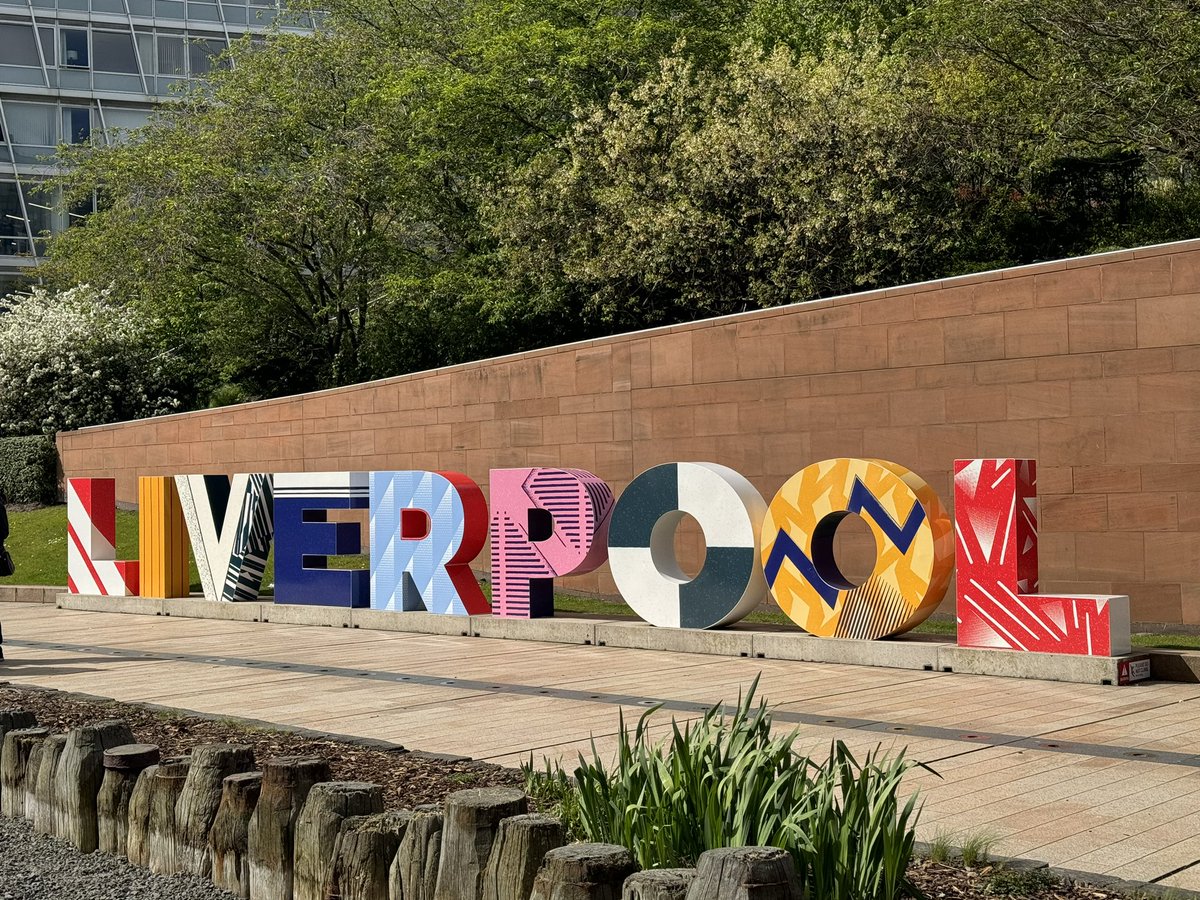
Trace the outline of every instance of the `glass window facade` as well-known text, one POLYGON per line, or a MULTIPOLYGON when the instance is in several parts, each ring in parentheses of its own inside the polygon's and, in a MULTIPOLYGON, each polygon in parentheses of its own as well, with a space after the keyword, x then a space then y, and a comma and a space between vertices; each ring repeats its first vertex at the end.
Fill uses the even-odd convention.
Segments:
POLYGON ((130 32, 119 32, 95 30, 92 34, 93 66, 97 71, 132 74, 140 73, 133 37, 130 32))
POLYGON ((57 55, 55 51, 54 28, 50 26, 48 27, 39 27, 38 31, 41 45, 42 57, 46 66, 52 67, 57 64, 57 55))
POLYGON ((105 130, 108 135, 124 131, 131 131, 144 126, 149 121, 151 110, 144 108, 116 107, 106 106, 103 112, 105 130))
POLYGON ((89 142, 91 135, 91 109, 84 107, 65 107, 63 111, 63 133, 62 138, 64 143, 79 144, 89 142))
POLYGON ((186 76, 187 70, 187 49, 184 37, 159 34, 157 38, 157 74, 167 76, 186 76))
POLYGON ((0 65, 37 66, 41 65, 32 25, 0 23, 0 65))
POLYGON ((61 38, 61 50, 60 59, 62 65, 74 68, 86 68, 90 66, 88 30, 80 28, 61 28, 60 32, 61 38))
POLYGON ((27 256, 33 253, 21 193, 15 181, 0 181, 0 255, 13 256, 27 256))
POLYGON ((191 41, 188 46, 189 54, 189 72, 192 77, 197 77, 208 73, 214 66, 215 60, 225 49, 225 43, 220 40, 207 39, 191 41))
MULTIPOLYGON (((36 190, 43 177, 54 170, 54 155, 59 145, 126 139, 128 133, 145 125, 155 104, 170 99, 173 85, 211 73, 228 44, 248 32, 259 34, 279 18, 283 4, 274 0, 0 0, 0 247, 0 289, 28 270, 47 234, 80 222, 96 207, 93 200, 70 209, 36 190)), ((283 27, 299 31, 310 26, 289 19, 283 27)))

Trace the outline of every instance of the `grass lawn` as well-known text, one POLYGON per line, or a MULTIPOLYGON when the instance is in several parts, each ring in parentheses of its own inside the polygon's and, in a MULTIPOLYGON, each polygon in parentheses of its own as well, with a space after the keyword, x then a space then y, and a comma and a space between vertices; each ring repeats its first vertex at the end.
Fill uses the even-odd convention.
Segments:
MULTIPOLYGON (((16 573, 9 581, 16 584, 45 585, 66 585, 66 506, 60 505, 25 511, 9 511, 11 534, 7 544, 16 565, 16 573)), ((555 607, 559 612, 638 618, 626 603, 559 593, 555 598, 555 607)), ((136 559, 138 555, 138 515, 134 512, 117 510, 118 559, 136 559)), ((1166 649, 1200 649, 1200 635, 1139 633, 1132 636, 1133 646, 1166 649)), ((931 619, 914 629, 915 633, 955 635, 956 625, 950 619, 931 619)), ((744 622, 787 625, 792 623, 781 611, 752 612, 744 622)), ((332 558, 330 568, 363 568, 368 564, 364 556, 332 558)), ((268 558, 264 584, 274 584, 273 551, 268 558)), ((189 573, 193 591, 200 591, 199 578, 193 560, 189 573)), ((490 585, 484 584, 484 591, 490 598, 490 585)))
MULTIPOLYGON (((67 584, 66 559, 67 524, 65 504, 24 511, 9 511, 10 533, 6 546, 13 558, 16 570, 8 582, 18 584, 57 586, 67 584)), ((139 558, 138 513, 118 509, 116 513, 117 539, 117 558, 123 560, 135 560, 139 558)), ((197 591, 201 588, 194 560, 189 562, 191 588, 197 591)), ((273 554, 268 560, 267 572, 264 583, 273 583, 273 554)))

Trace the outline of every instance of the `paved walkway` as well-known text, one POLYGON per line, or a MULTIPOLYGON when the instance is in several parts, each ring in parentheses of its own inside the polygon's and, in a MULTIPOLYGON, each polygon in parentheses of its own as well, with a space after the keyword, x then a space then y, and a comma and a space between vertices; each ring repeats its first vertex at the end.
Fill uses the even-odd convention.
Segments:
POLYGON ((605 756, 613 747, 619 709, 630 719, 661 700, 658 733, 665 733, 671 715, 689 719, 713 702, 734 700, 761 671, 761 694, 776 707, 779 726, 802 729, 801 747, 820 755, 834 738, 858 750, 900 746, 938 772, 911 776, 926 800, 920 835, 990 833, 998 838, 997 852, 1120 877, 1200 890, 1200 686, 1158 683, 1119 688, 948 674, 607 648, 282 625, 64 611, 45 606, 5 604, 1 609, 7 660, 0 664, 0 679, 394 741, 417 750, 458 753, 509 765, 546 756, 571 762, 594 738, 605 756))

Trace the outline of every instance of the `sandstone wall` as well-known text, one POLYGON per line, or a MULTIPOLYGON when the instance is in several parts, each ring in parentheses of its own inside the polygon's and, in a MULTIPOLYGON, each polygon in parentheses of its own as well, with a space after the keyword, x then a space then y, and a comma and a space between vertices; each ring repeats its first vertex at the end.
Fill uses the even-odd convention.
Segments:
MULTIPOLYGON (((58 440, 67 476, 116 476, 120 500, 135 500, 138 474, 410 468, 461 470, 486 485, 490 467, 553 465, 590 469, 620 490, 639 472, 657 463, 690 460, 718 461, 745 473, 769 499, 786 478, 807 463, 836 455, 891 458, 918 471, 949 501, 952 462, 970 456, 1028 456, 1039 460, 1042 507, 1042 589, 1130 594, 1135 621, 1200 625, 1200 240, 889 289, 543 350, 308 395, 65 433, 58 440)), ((565 586, 602 593, 614 591, 607 567, 565 586)), ((685 555, 696 555, 695 535, 681 539, 685 555)), ((851 543, 847 553, 861 564, 862 548, 851 543)))

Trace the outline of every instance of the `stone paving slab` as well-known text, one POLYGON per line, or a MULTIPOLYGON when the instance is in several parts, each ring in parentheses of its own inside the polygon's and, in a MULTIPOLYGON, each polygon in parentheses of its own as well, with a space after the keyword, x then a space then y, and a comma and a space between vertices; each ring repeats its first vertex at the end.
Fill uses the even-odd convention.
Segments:
POLYGON ((240 621, 127 615, 14 604, 2 610, 6 644, 0 679, 390 741, 416 749, 472 756, 512 765, 549 756, 569 766, 594 743, 602 756, 613 754, 619 710, 630 724, 658 700, 669 703, 654 719, 653 735, 667 737, 671 715, 686 722, 717 701, 732 703, 759 676, 760 696, 777 705, 777 729, 800 728, 799 747, 821 756, 835 739, 860 754, 880 745, 930 764, 937 774, 915 769, 908 782, 925 797, 920 836, 994 833, 999 853, 1034 857, 1059 866, 1200 889, 1200 740, 1192 741, 1200 716, 1200 685, 1161 683, 1122 687, 991 678, 933 671, 525 641, 240 621))

